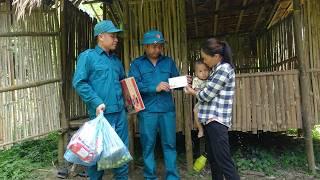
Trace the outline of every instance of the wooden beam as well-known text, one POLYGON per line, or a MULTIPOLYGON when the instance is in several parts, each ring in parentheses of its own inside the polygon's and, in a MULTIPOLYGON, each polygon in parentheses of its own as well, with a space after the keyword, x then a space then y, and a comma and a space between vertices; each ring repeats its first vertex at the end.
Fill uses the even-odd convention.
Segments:
POLYGON ((254 27, 253 31, 256 31, 258 25, 260 21, 265 8, 263 5, 260 10, 256 21, 254 27))
MULTIPOLYGON (((195 32, 196 36, 198 36, 198 29, 197 16, 194 16, 194 20, 195 32)), ((192 8, 194 15, 196 12, 196 8, 194 0, 192 0, 191 4, 192 2, 192 8)))
POLYGON ((94 0, 90 1, 85 1, 81 3, 83 4, 91 4, 100 3, 103 1, 101 0, 94 0))
POLYGON ((54 130, 47 132, 42 133, 35 135, 30 136, 20 139, 9 142, 8 142, 1 144, 0 145, 1 148, 6 146, 14 144, 28 140, 36 138, 45 136, 53 132, 62 131, 64 130, 60 128, 61 129, 54 130))
POLYGON ((60 34, 60 32, 10 32, 6 33, 0 33, 0 37, 14 37, 29 36, 59 36, 60 34))
POLYGON ((55 79, 46 80, 34 82, 18 85, 11 86, 2 88, 0 88, 0 93, 11 91, 13 91, 23 89, 35 87, 38 87, 43 85, 59 82, 62 80, 59 78, 57 78, 55 79))
POLYGON ((109 16, 114 24, 118 23, 116 20, 114 13, 113 13, 111 4, 108 4, 104 3, 106 6, 106 10, 108 14, 111 14, 109 16))
MULTIPOLYGON (((244 10, 241 10, 240 12, 238 21, 235 32, 237 33, 239 30, 243 16, 244 12, 244 10)), ((242 6, 246 6, 248 0, 243 0, 242 6)))
POLYGON ((74 6, 78 8, 82 1, 83 0, 75 0, 73 4, 74 4, 74 6))
POLYGON ((130 0, 129 3, 129 5, 140 4, 147 3, 152 2, 150 3, 154 2, 158 2, 163 0, 130 0))
POLYGON ((103 20, 106 20, 107 18, 107 8, 106 3, 103 3, 102 7, 103 13, 103 20))
MULTIPOLYGON (((268 1, 265 3, 264 4, 262 0, 262 2, 257 4, 254 3, 248 4, 245 6, 224 6, 223 8, 219 6, 219 7, 216 11, 215 9, 216 5, 213 6, 213 11, 208 11, 202 12, 204 11, 198 11, 196 14, 192 13, 192 11, 187 14, 187 17, 200 16, 211 16, 216 14, 220 15, 220 14, 230 10, 235 11, 247 10, 251 12, 252 10, 259 9, 262 7, 267 7, 271 5, 270 1, 268 1)), ((219 4, 221 4, 221 1, 219 0, 219 4)), ((217 4, 217 1, 216 2, 217 4)))
POLYGON ((272 26, 276 24, 278 22, 287 14, 288 14, 290 7, 292 8, 292 2, 287 0, 288 1, 283 1, 279 3, 279 5, 276 10, 273 16, 268 24, 267 30, 268 29, 272 26), (283 14, 280 14, 281 13, 283 14))
POLYGON ((293 0, 293 10, 294 32, 296 53, 298 58, 300 75, 299 77, 300 83, 301 100, 302 108, 302 116, 304 135, 305 144, 307 156, 309 170, 313 173, 315 173, 315 162, 313 146, 312 134, 311 121, 310 102, 310 97, 311 89, 309 73, 306 72, 309 70, 308 64, 309 58, 304 51, 309 49, 311 47, 303 47, 303 45, 308 46, 308 44, 303 42, 302 33, 303 26, 301 20, 301 7, 300 0, 293 0))
POLYGON ((280 3, 280 0, 277 0, 277 1, 274 5, 272 10, 269 16, 267 23, 268 24, 267 29, 271 28, 270 27, 270 25, 275 14, 276 13, 280 3))
MULTIPOLYGON (((215 37, 217 33, 218 21, 218 14, 216 14, 214 15, 213 26, 213 34, 215 37)), ((220 0, 216 0, 215 9, 216 12, 219 11, 220 5, 220 0)))
POLYGON ((101 22, 101 19, 98 15, 92 4, 90 4, 90 6, 93 11, 95 15, 99 22, 100 20, 101 22))

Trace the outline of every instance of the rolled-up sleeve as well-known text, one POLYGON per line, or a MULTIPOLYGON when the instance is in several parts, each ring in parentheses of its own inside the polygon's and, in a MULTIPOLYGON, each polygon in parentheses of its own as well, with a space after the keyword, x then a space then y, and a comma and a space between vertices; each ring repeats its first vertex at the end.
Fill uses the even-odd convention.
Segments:
POLYGON ((85 103, 91 107, 95 108, 99 106, 99 105, 103 103, 103 101, 92 88, 88 83, 89 73, 89 64, 88 66, 87 55, 85 51, 84 53, 80 54, 77 61, 77 64, 73 79, 72 84, 75 89, 77 93, 85 103))

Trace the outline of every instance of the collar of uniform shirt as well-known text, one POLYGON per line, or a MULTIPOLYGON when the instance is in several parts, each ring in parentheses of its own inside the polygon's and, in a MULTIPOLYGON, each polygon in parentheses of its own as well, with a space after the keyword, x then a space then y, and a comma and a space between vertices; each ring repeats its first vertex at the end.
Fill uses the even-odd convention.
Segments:
MULTIPOLYGON (((164 57, 164 56, 160 54, 157 62, 158 64, 158 61, 162 60, 164 57)), ((144 54, 144 58, 148 60, 150 60, 146 54, 145 52, 144 54)))
POLYGON ((105 53, 107 56, 112 56, 115 54, 112 52, 108 53, 103 50, 98 44, 97 46, 96 44, 95 49, 98 53, 99 54, 105 53))

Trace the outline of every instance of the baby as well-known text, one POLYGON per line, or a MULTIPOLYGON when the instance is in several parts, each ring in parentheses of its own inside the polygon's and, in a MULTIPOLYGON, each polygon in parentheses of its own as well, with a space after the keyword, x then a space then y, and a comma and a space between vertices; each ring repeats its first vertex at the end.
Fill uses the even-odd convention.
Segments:
MULTIPOLYGON (((195 77, 192 82, 192 88, 196 90, 202 90, 206 86, 208 75, 209 77, 209 69, 206 64, 199 60, 197 60, 194 65, 195 67, 195 77)), ((198 129, 198 138, 202 137, 204 135, 203 128, 198 119, 198 113, 199 101, 195 106, 193 112, 194 110, 194 116, 196 125, 198 129)))

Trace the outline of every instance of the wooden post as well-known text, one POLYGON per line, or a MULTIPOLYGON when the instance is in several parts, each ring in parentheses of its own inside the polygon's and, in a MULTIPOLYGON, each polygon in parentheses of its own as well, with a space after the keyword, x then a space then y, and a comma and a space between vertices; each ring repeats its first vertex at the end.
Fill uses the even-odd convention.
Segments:
POLYGON ((107 18, 106 4, 106 2, 104 2, 103 5, 103 20, 106 20, 107 18))
POLYGON ((66 108, 65 106, 66 94, 66 88, 65 90, 66 84, 66 56, 67 58, 66 49, 66 38, 67 38, 65 25, 66 26, 65 18, 66 8, 65 0, 61 0, 60 7, 60 29, 61 33, 60 40, 61 46, 60 44, 61 58, 61 71, 62 81, 61 92, 60 104, 61 102, 60 111, 60 122, 62 130, 61 134, 59 138, 58 149, 58 160, 60 165, 65 162, 64 161, 63 156, 67 142, 68 134, 67 132, 69 127, 69 124, 67 120, 65 112, 66 108))
MULTIPOLYGON (((123 31, 124 29, 123 36, 123 52, 124 52, 123 56, 124 64, 125 71, 128 72, 130 67, 129 44, 129 5, 128 0, 124 0, 123 3, 123 31)), ((130 115, 128 115, 128 121, 129 141, 129 149, 132 156, 134 156, 134 145, 135 147, 134 139, 135 135, 134 124, 134 120, 136 117, 135 113, 130 115)), ((134 170, 134 161, 132 161, 132 163, 130 165, 130 169, 133 170, 134 170)))
POLYGON ((124 65, 127 73, 130 67, 129 44, 129 7, 128 0, 125 0, 123 4, 123 29, 124 27, 123 36, 123 42, 124 58, 124 65))
MULTIPOLYGON (((183 101, 184 117, 183 115, 185 122, 184 121, 185 131, 185 144, 186 152, 187 168, 189 172, 192 171, 193 165, 193 158, 192 141, 191 132, 192 116, 193 112, 191 107, 192 97, 184 97, 187 95, 184 95, 183 101)), ((178 5, 180 5, 181 9, 181 26, 181 44, 185 46, 183 47, 188 47, 187 44, 187 37, 185 11, 186 13, 185 5, 185 1, 183 0, 178 0, 178 5)), ((188 65, 187 52, 186 48, 183 48, 183 52, 181 53, 182 69, 182 74, 187 74, 188 72, 188 65)))
POLYGON ((315 174, 315 162, 313 146, 311 126, 311 122, 310 101, 310 97, 309 93, 311 92, 309 75, 307 72, 307 57, 303 57, 304 53, 304 49, 309 49, 303 46, 302 33, 302 29, 300 4, 300 0, 293 0, 293 7, 294 11, 293 15, 294 21, 294 34, 296 42, 295 43, 296 51, 298 59, 299 64, 300 78, 299 76, 300 82, 300 91, 302 94, 301 98, 302 110, 302 115, 304 134, 305 143, 308 162, 309 169, 315 174))

